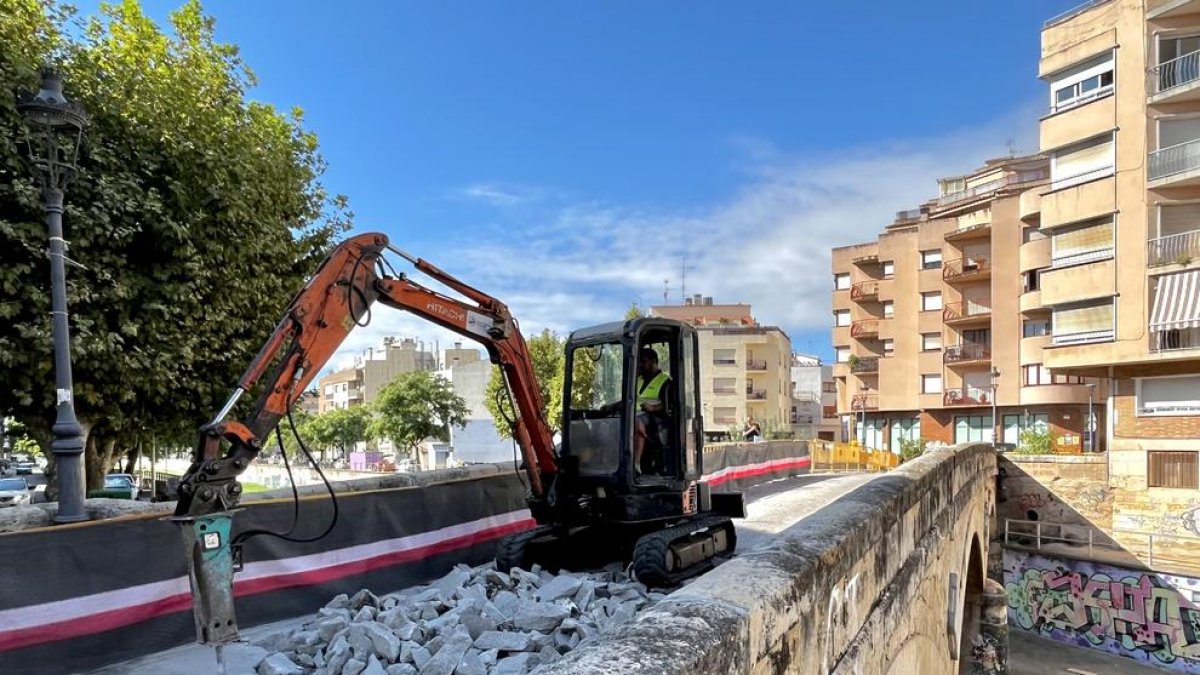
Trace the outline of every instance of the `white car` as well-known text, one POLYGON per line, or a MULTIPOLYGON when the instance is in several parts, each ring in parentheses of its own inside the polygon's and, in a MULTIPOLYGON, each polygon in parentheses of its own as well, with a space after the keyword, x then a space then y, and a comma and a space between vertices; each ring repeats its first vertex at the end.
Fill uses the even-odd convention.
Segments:
POLYGON ((105 475, 104 491, 121 491, 128 490, 130 494, 129 499, 136 500, 138 496, 139 490, 137 482, 131 474, 120 474, 114 473, 105 475))
POLYGON ((27 505, 31 503, 32 497, 31 488, 24 478, 0 478, 0 508, 21 505, 27 505))

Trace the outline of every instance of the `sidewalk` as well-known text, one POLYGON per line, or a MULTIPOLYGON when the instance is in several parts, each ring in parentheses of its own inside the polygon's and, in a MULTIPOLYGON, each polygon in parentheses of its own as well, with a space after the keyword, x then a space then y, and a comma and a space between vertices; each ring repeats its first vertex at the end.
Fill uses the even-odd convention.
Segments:
POLYGON ((1148 665, 1144 662, 1110 654, 1101 651, 1073 646, 1037 636, 1029 632, 1010 628, 1009 675, 1161 675, 1178 671, 1148 665))
POLYGON ((299 627, 306 621, 313 619, 314 615, 300 617, 254 627, 241 632, 242 641, 224 647, 224 671, 219 668, 215 649, 197 644, 184 645, 170 650, 107 666, 91 671, 86 675, 207 675, 211 674, 232 675, 253 675, 255 666, 267 654, 266 650, 249 644, 278 632, 286 632, 299 627))

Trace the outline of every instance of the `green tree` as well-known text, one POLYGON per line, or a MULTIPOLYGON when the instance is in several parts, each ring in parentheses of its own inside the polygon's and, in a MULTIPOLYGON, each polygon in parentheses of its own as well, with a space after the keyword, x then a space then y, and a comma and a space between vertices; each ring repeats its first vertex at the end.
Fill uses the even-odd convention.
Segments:
MULTIPOLYGON (((564 354, 564 340, 547 328, 540 333, 526 339, 527 344, 544 407, 543 411, 552 429, 556 431, 560 428, 564 354)), ((498 434, 503 438, 510 438, 512 434, 506 420, 516 420, 510 400, 506 393, 505 382, 498 365, 493 370, 485 391, 485 406, 492 417, 498 434)))
POLYGON ((70 11, 56 0, 0 0, 0 335, 0 411, 27 423, 31 436, 46 446, 55 415, 45 234, 40 195, 22 160, 23 122, 14 104, 18 93, 37 90, 39 65, 52 56, 64 71, 68 96, 85 105, 92 117, 80 161, 80 174, 67 193, 64 223, 74 265, 68 274, 77 415, 85 429, 88 487, 97 488, 115 456, 139 445, 145 436, 186 437, 216 409, 276 323, 282 310, 349 221, 344 198, 328 196, 318 179, 326 167, 298 109, 286 115, 245 97, 255 80, 233 46, 214 40, 214 23, 193 0, 170 15, 170 35, 153 23, 134 0, 104 5, 82 30, 64 30, 70 11))
POLYGON ((633 303, 626 312, 624 316, 624 320, 630 320, 645 317, 646 314, 637 303, 633 303))
POLYGON ((1027 428, 1020 432, 1016 452, 1020 454, 1049 454, 1053 453, 1052 435, 1049 429, 1041 429, 1032 427, 1027 428))
POLYGON ((905 438, 900 441, 900 461, 905 462, 920 456, 926 451, 926 445, 921 439, 913 438, 905 438))
POLYGON ((454 390, 446 379, 427 371, 416 371, 400 375, 382 390, 373 405, 375 412, 367 433, 374 437, 387 439, 410 455, 418 455, 418 467, 422 466, 417 450, 421 442, 428 438, 448 441, 451 426, 465 426, 470 413, 466 403, 454 390))
POLYGON ((338 450, 342 459, 347 458, 350 451, 360 442, 370 441, 369 433, 372 420, 371 410, 364 406, 355 406, 343 409, 338 409, 313 417, 309 421, 310 432, 313 436, 316 446, 320 448, 322 461, 324 460, 326 449, 333 448, 338 450))

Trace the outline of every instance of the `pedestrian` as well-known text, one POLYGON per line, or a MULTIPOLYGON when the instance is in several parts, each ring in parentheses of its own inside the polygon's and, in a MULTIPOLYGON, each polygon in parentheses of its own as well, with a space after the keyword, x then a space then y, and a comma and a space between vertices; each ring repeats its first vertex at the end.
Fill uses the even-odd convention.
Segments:
POLYGON ((743 432, 743 438, 748 442, 757 442, 761 437, 761 429, 758 423, 754 419, 752 416, 747 418, 746 426, 743 432))

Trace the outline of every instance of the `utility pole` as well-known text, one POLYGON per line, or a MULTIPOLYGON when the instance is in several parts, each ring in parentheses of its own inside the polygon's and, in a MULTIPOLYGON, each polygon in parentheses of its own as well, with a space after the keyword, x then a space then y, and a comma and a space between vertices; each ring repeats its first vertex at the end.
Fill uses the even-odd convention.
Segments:
POLYGON ((685 254, 681 259, 680 269, 681 275, 681 304, 685 303, 687 298, 686 285, 686 274, 688 269, 691 269, 687 265, 687 257, 685 254))

